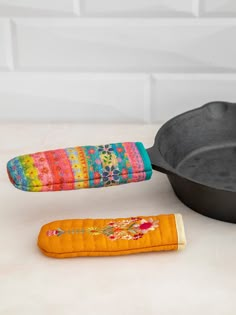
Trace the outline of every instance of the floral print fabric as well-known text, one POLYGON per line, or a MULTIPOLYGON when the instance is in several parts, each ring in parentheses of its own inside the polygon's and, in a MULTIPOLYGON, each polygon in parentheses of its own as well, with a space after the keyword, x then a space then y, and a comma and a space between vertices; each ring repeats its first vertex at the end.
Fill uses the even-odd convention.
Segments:
POLYGON ((27 191, 49 191, 70 190, 84 188, 109 186, 141 181, 150 179, 152 174, 152 169, 149 157, 142 143, 125 142, 127 143, 122 143, 93 146, 86 146, 55 150, 20 156, 9 161, 7 167, 10 180, 17 188, 27 191))
POLYGON ((67 230, 63 230, 59 228, 52 230, 47 230, 47 236, 49 237, 56 236, 60 236, 64 234, 81 234, 88 233, 95 236, 98 235, 102 235, 106 236, 110 240, 137 240, 143 237, 147 233, 156 229, 159 225, 158 220, 154 221, 152 218, 144 219, 140 217, 135 217, 119 221, 111 221, 105 226, 101 228, 96 226, 83 229, 77 229, 75 228, 67 230))

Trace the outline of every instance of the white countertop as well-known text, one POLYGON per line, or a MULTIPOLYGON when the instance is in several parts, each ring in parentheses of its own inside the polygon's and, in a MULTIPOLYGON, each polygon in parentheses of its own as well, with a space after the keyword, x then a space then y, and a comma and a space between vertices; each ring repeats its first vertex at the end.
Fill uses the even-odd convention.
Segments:
POLYGON ((207 218, 187 208, 175 196, 165 175, 154 171, 151 181, 108 188, 62 192, 38 193, 28 193, 17 190, 10 184, 6 172, 6 162, 11 158, 20 154, 77 145, 102 144, 123 141, 142 141, 147 148, 152 145, 158 126, 151 125, 118 125, 34 124, 1 124, 0 129, 0 234, 0 314, 27 315, 72 314, 95 315, 105 314, 119 315, 163 315, 199 315, 205 314, 236 315, 236 225, 222 222, 207 218), (37 235, 42 225, 53 220, 83 217, 122 217, 140 215, 154 215, 163 213, 181 213, 184 219, 186 235, 188 244, 185 250, 178 252, 151 253, 119 257, 79 258, 59 260, 45 257, 41 254, 36 245, 37 235))

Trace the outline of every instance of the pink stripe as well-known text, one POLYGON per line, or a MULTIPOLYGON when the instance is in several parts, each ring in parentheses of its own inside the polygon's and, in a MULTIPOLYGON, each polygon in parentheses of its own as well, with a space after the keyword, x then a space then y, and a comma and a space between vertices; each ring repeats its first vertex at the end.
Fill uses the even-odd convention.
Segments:
POLYGON ((54 153, 55 158, 58 169, 58 171, 63 179, 62 185, 62 189, 65 190, 73 190, 74 188, 74 182, 75 182, 73 170, 72 170, 70 161, 69 160, 66 151, 63 149, 58 149, 60 150, 55 150, 54 153))
POLYGON ((38 172, 38 176, 43 186, 42 189, 42 191, 48 191, 48 185, 50 185, 53 181, 52 173, 51 172, 50 167, 47 160, 45 155, 44 152, 40 152, 38 153, 32 154, 31 157, 33 158, 35 167, 37 168, 38 172))
POLYGON ((137 148, 135 143, 129 142, 125 143, 123 143, 124 146, 127 154, 131 163, 133 172, 133 180, 134 182, 143 180, 146 178, 146 174, 144 170, 144 166, 142 158, 137 148))

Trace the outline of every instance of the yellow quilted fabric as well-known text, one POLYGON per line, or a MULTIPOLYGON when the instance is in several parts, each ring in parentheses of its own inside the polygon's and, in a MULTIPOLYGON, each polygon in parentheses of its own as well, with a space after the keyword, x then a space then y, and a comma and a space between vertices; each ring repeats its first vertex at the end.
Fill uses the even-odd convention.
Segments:
POLYGON ((164 215, 127 218, 109 219, 76 219, 57 221, 46 224, 41 229, 38 239, 38 245, 41 251, 46 255, 51 257, 60 258, 86 256, 107 256, 124 255, 145 252, 173 250, 184 248, 186 242, 182 218, 180 214, 164 215))

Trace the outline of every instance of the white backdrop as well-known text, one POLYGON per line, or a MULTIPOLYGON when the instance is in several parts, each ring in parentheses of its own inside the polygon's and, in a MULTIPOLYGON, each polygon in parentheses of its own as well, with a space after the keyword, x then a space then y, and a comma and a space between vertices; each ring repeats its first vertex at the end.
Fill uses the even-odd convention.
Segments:
POLYGON ((14 188, 9 181, 6 170, 7 161, 16 156, 27 153, 83 145, 135 141, 142 141, 146 148, 151 147, 156 133, 162 122, 179 113, 213 100, 236 101, 236 0, 0 0, 0 232, 0 315, 121 315, 236 315, 235 292, 236 230, 235 225, 210 219, 192 211, 177 199, 165 175, 155 171, 150 181, 101 189, 39 194, 25 193, 14 188), (184 220, 188 247, 183 251, 109 258, 105 257, 61 260, 50 259, 41 254, 36 245, 38 232, 44 223, 69 218, 108 218, 161 214, 182 213, 184 220))
POLYGON ((0 121, 52 121, 152 123, 166 120, 174 115, 213 100, 236 101, 236 57, 236 19, 236 0, 230 0, 76 0, 0 0, 0 121))

